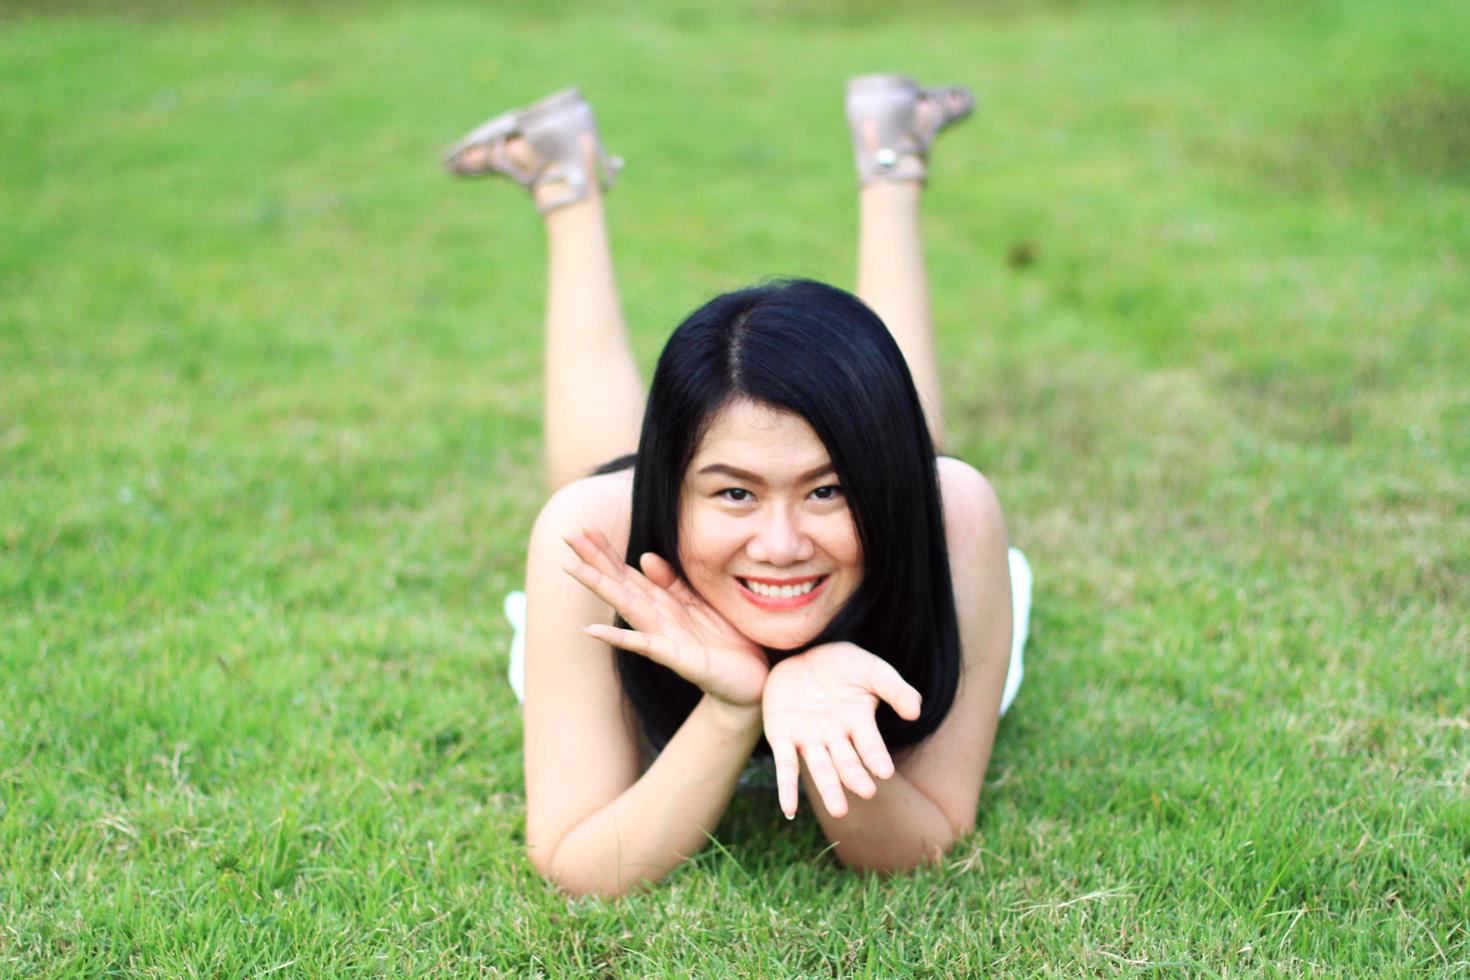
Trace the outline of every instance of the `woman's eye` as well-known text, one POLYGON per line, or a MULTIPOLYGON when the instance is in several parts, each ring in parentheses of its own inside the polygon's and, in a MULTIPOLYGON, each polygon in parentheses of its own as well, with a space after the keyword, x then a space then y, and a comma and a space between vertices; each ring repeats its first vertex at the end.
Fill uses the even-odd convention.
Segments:
POLYGON ((840 497, 842 492, 841 487, 834 485, 828 485, 816 489, 812 491, 812 495, 815 499, 822 500, 831 500, 840 497))
POLYGON ((751 494, 747 490, 740 488, 727 488, 717 492, 717 496, 722 496, 734 502, 742 502, 750 498, 751 494))

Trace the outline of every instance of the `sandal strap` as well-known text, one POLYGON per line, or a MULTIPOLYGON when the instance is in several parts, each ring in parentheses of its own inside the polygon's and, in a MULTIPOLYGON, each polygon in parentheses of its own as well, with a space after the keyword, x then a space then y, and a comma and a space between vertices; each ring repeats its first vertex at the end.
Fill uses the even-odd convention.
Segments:
MULTIPOLYGON (((529 187, 533 194, 546 186, 562 185, 563 190, 559 193, 541 195, 537 210, 543 215, 564 206, 581 201, 587 196, 587 175, 581 165, 552 164, 544 169, 529 187)), ((615 186, 617 174, 625 164, 621 157, 610 157, 600 151, 596 165, 600 187, 604 192, 615 186)))
POLYGON ((517 133, 516 112, 509 112, 496 117, 484 123, 453 144, 443 155, 443 164, 446 170, 461 176, 478 176, 494 173, 505 173, 520 182, 530 178, 513 161, 503 158, 497 159, 493 149, 517 133), (471 151, 484 150, 483 158, 474 164, 470 162, 471 151))
POLYGON ((538 208, 543 214, 586 198, 592 174, 588 173, 583 138, 590 133, 597 149, 592 165, 601 188, 610 190, 624 161, 610 156, 603 150, 592 110, 578 89, 569 87, 528 106, 499 116, 480 126, 456 143, 445 155, 445 169, 463 176, 507 175, 533 194, 553 185, 561 190, 542 194, 538 208), (517 163, 506 150, 510 139, 523 139, 538 162, 528 166, 517 163), (483 150, 483 156, 473 164, 468 162, 472 150, 483 150))
POLYGON ((855 161, 861 185, 865 186, 876 181, 925 181, 927 177, 927 153, 939 132, 968 116, 973 109, 973 97, 964 86, 921 88, 910 77, 898 75, 870 75, 852 78, 847 84, 846 109, 853 140, 855 161), (929 105, 933 109, 920 127, 919 107, 929 105))

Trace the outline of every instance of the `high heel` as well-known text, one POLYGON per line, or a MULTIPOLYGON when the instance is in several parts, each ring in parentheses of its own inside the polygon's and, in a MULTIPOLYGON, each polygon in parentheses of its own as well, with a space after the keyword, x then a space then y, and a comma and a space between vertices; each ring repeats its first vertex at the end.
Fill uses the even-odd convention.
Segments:
POLYGON ((878 181, 924 181, 927 177, 926 154, 940 131, 967 117, 975 107, 971 90, 963 86, 922 88, 910 77, 892 74, 856 76, 847 82, 845 108, 852 136, 856 167, 863 187, 878 181))
POLYGON ((592 179, 596 179, 604 191, 611 188, 624 163, 621 158, 609 156, 602 146, 592 109, 575 87, 554 94, 527 107, 502 114, 476 128, 451 147, 444 156, 444 167, 459 176, 484 176, 501 173, 530 190, 542 214, 585 199, 592 179), (511 140, 518 138, 525 142, 529 159, 515 160, 507 147, 511 140), (586 143, 589 136, 592 149, 590 160, 586 143))

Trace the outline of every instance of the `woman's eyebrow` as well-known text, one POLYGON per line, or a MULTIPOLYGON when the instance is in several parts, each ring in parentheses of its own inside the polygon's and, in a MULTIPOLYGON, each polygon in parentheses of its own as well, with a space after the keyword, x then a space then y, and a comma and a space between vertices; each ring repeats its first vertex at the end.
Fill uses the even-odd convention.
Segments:
MULTIPOLYGON (((766 481, 759 475, 728 464, 720 463, 714 463, 698 469, 698 475, 723 475, 749 483, 762 486, 766 485, 766 481)), ((834 472, 834 467, 829 461, 797 476, 796 483, 803 483, 834 472)))

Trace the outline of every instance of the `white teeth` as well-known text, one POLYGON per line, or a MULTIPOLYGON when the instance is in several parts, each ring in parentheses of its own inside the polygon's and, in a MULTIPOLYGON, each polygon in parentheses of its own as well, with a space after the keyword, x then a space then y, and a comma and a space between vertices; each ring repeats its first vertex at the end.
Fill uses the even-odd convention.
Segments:
POLYGON ((777 586, 746 580, 745 583, 749 589, 759 595, 776 598, 792 598, 810 593, 819 584, 820 579, 805 582, 798 585, 791 585, 777 586))

